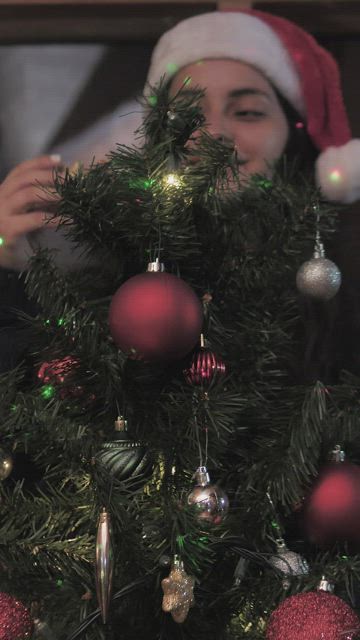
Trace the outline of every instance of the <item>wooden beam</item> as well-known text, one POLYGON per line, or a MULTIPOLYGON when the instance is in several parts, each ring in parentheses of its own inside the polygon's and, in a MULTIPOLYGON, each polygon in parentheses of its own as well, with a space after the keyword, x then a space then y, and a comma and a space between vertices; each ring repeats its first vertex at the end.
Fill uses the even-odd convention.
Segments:
POLYGON ((226 10, 248 9, 252 7, 254 3, 252 0, 218 0, 217 3, 217 7, 220 11, 221 10, 227 9, 226 10))
POLYGON ((331 35, 360 34, 360 0, 199 0, 178 0, 174 3, 163 0, 6 0, 0 0, 0 43, 63 42, 93 42, 140 41, 153 42, 166 30, 182 19, 195 14, 221 8, 253 6, 291 19, 308 30, 317 34, 331 35))
POLYGON ((265 10, 278 15, 288 18, 301 26, 309 32, 321 35, 360 35, 360 0, 260 0, 254 2, 254 8, 265 10))
POLYGON ((88 41, 96 41, 109 42, 122 40, 127 41, 155 40, 165 31, 182 19, 195 14, 215 9, 215 2, 200 0, 188 0, 171 3, 160 0, 145 0, 132 2, 120 0, 79 0, 75 1, 67 0, 0 0, 0 43, 12 43, 88 41))
MULTIPOLYGON (((185 6, 189 5, 195 8, 204 5, 212 4, 214 6, 227 2, 235 7, 247 3, 248 0, 214 0, 212 3, 207 0, 177 0, 173 1, 163 0, 0 0, 0 6, 7 7, 30 7, 35 8, 40 6, 44 8, 54 6, 62 7, 67 5, 72 7, 83 6, 94 6, 99 8, 111 5, 125 7, 125 8, 136 7, 140 8, 146 5, 152 7, 159 5, 166 5, 171 8, 177 5, 185 6)), ((360 0, 345 0, 345 2, 338 0, 278 0, 275 2, 272 0, 263 0, 259 2, 249 0, 250 3, 255 4, 271 5, 274 4, 285 6, 286 5, 292 6, 297 4, 318 5, 322 5, 323 8, 335 5, 350 4, 360 6, 360 0)))
POLYGON ((197 3, 192 0, 178 0, 174 2, 170 2, 167 0, 84 0, 0 0, 0 6, 9 7, 15 7, 13 6, 32 8, 41 7, 45 9, 48 7, 60 7, 67 6, 76 7, 80 6, 84 7, 89 6, 93 6, 100 8, 111 5, 124 7, 128 9, 134 7, 141 8, 145 6, 154 7, 158 5, 169 5, 170 7, 178 5, 185 6, 187 5, 198 6, 211 4, 215 6, 217 1, 211 3, 207 0, 197 0, 197 3))

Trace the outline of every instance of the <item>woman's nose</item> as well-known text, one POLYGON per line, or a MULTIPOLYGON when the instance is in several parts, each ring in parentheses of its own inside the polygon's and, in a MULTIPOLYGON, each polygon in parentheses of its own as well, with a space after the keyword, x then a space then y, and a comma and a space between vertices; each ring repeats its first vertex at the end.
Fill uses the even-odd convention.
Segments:
POLYGON ((208 133, 216 139, 226 144, 232 144, 233 138, 229 125, 226 121, 226 119, 223 114, 213 113, 215 112, 207 113, 205 111, 205 127, 208 133))
POLYGON ((194 132, 187 144, 188 147, 196 147, 198 141, 201 136, 201 131, 204 130, 217 140, 230 147, 234 146, 234 137, 224 115, 216 112, 203 109, 203 113, 205 120, 204 124, 201 129, 194 132))

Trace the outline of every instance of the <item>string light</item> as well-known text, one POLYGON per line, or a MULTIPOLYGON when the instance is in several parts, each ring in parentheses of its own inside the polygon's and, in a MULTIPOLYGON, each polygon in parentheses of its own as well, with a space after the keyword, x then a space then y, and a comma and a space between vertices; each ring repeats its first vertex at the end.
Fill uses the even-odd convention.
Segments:
POLYGON ((173 187, 177 189, 181 187, 182 183, 182 179, 181 178, 178 174, 174 173, 170 173, 165 176, 163 181, 165 187, 169 187, 171 188, 173 187))
POLYGON ((171 62, 167 64, 167 72, 170 74, 175 74, 179 69, 178 65, 175 63, 171 62))
POLYGON ((55 392, 55 390, 54 386, 49 384, 42 387, 41 392, 42 397, 45 399, 50 399, 54 396, 55 392))

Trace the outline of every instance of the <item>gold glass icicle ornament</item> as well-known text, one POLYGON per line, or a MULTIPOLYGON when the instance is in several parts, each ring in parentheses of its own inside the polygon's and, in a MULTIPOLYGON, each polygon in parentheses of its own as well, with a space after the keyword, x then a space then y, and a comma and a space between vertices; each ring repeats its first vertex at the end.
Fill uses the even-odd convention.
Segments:
POLYGON ((163 598, 162 607, 163 611, 170 612, 175 622, 180 623, 184 622, 188 614, 190 606, 194 605, 194 597, 193 593, 194 585, 194 578, 186 573, 184 569, 183 563, 179 556, 175 555, 172 567, 169 576, 163 579, 161 583, 164 594, 163 598))
POLYGON ((108 620, 108 614, 111 597, 113 574, 113 561, 112 536, 110 516, 104 507, 99 518, 96 541, 96 588, 98 603, 100 608, 103 623, 106 624, 108 620))

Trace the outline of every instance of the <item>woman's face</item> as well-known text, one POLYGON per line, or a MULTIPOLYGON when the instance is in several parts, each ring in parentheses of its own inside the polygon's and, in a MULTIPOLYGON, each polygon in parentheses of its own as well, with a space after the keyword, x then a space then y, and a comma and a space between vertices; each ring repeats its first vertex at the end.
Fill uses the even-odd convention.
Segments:
POLYGON ((185 85, 186 92, 199 87, 206 90, 201 105, 206 121, 206 128, 211 135, 224 138, 235 146, 240 163, 240 173, 246 176, 256 174, 271 175, 271 167, 281 156, 286 146, 289 134, 288 123, 274 91, 267 79, 254 68, 242 62, 225 59, 206 59, 182 68, 176 75, 171 84, 170 92, 173 96, 185 85))

